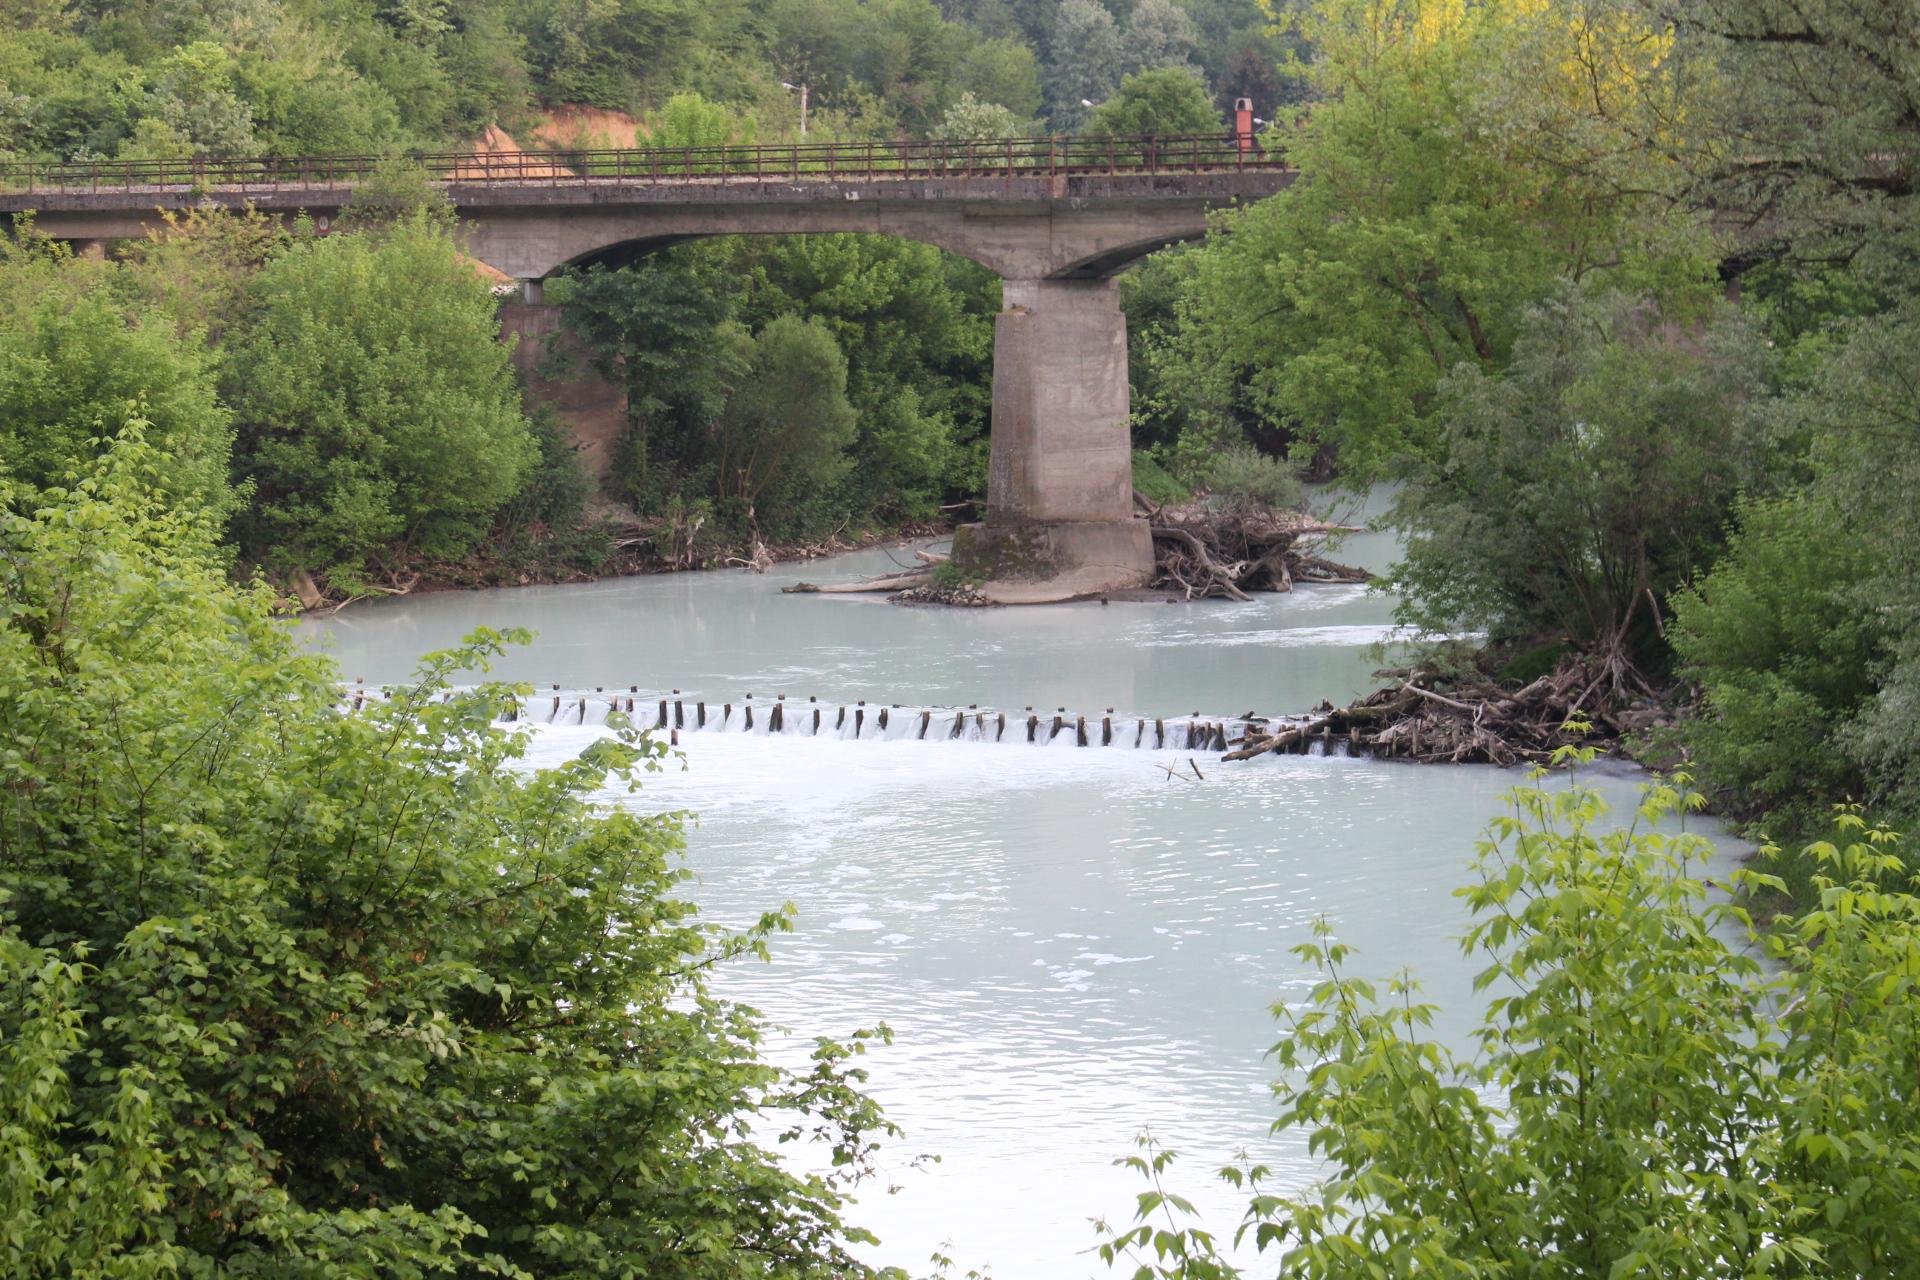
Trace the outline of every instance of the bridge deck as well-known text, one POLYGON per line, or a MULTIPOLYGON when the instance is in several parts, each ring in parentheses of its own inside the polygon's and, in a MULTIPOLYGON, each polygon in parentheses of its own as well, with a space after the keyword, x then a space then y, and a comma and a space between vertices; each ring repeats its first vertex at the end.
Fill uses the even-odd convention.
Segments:
MULTIPOLYGON (((916 140, 478 154, 418 154, 406 158, 441 183, 465 188, 699 186, 996 179, 1011 181, 1061 177, 1191 175, 1286 169, 1284 158, 1248 137, 1212 135, 1097 139, 1043 138, 960 141, 916 140)), ((0 164, 0 208, 27 208, 21 196, 113 196, 130 203, 160 198, 169 201, 197 195, 250 196, 351 189, 378 173, 392 159, 373 156, 317 156, 62 163, 18 162, 0 164)))

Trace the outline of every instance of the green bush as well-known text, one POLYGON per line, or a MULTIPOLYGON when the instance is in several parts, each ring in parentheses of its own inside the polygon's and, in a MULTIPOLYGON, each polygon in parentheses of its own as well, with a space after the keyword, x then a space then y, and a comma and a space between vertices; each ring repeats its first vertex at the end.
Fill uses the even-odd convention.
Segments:
POLYGON ((820 1041, 809 1066, 792 1072, 761 1060, 758 1017, 707 990, 712 965, 763 949, 782 912, 735 936, 704 924, 676 897, 681 822, 604 805, 605 786, 631 791, 664 748, 621 724, 575 760, 536 771, 522 761, 527 737, 495 726, 507 689, 452 692, 447 681, 498 653, 502 638, 481 632, 466 648, 429 657, 417 679, 358 713, 342 714, 337 670, 301 649, 263 591, 227 585, 204 518, 170 512, 150 494, 150 456, 134 438, 72 490, 45 493, 18 514, 19 491, 0 487, 0 1154, 0 1273, 23 1280, 73 1276, 644 1276, 659 1280, 866 1276, 845 1243, 869 1238, 839 1221, 845 1176, 864 1170, 881 1120, 849 1059, 867 1040, 820 1041), (797 1174, 758 1144, 804 1134, 833 1148, 835 1177, 797 1174))
POLYGON ((1232 509, 1282 509, 1298 507, 1303 500, 1303 491, 1297 472, 1290 464, 1244 445, 1225 449, 1216 455, 1207 473, 1205 488, 1216 504, 1232 509))
POLYGON ((536 452, 490 294, 443 228, 424 218, 387 226, 378 236, 342 235, 300 242, 267 262, 252 283, 253 314, 228 347, 223 384, 238 423, 238 468, 256 484, 255 507, 237 527, 243 551, 277 571, 323 570, 340 585, 351 585, 375 559, 412 553, 453 558, 473 549, 534 464, 536 452))
POLYGON ((217 397, 215 366, 198 332, 181 333, 165 310, 121 296, 112 266, 74 261, 66 253, 28 230, 16 241, 0 235, 0 474, 31 486, 64 486, 70 474, 88 471, 104 440, 135 414, 147 421, 150 437, 170 452, 166 488, 175 500, 225 517, 237 505, 228 475, 233 436, 229 413, 217 397))
POLYGON ((1829 798, 1864 795, 1865 774, 1839 742, 1842 732, 1872 698, 1878 673, 1894 642, 1886 617, 1854 605, 1854 585, 1877 574, 1874 554, 1828 503, 1812 495, 1743 505, 1729 549, 1708 575, 1672 599, 1677 624, 1668 631, 1686 678, 1698 684, 1704 702, 1700 713, 1681 726, 1683 739, 1732 812, 1749 818, 1772 812, 1786 831, 1803 831, 1816 823, 1829 798))
POLYGON ((1509 369, 1497 376, 1462 363, 1444 383, 1434 421, 1442 430, 1443 456, 1410 461, 1408 482, 1396 497, 1392 520, 1407 533, 1404 557, 1394 574, 1400 620, 1428 632, 1484 631, 1497 644, 1552 634, 1608 659, 1618 692, 1640 691, 1641 671, 1660 671, 1666 660, 1658 602, 1718 551, 1736 495, 1767 472, 1765 432, 1748 406, 1764 385, 1765 348, 1739 316, 1723 311, 1693 342, 1679 343, 1635 298, 1574 289, 1529 311, 1509 369))
POLYGON ((1132 454, 1133 487, 1143 496, 1156 505, 1183 502, 1192 498, 1191 490, 1165 469, 1151 452, 1136 448, 1132 454))
MULTIPOLYGON (((1631 825, 1609 820, 1597 792, 1577 786, 1515 790, 1511 814, 1493 823, 1463 896, 1475 915, 1462 946, 1481 968, 1474 982, 1487 1004, 1465 1053, 1432 1036, 1435 1011, 1406 972, 1378 985, 1358 974, 1355 957, 1323 921, 1295 952, 1319 974, 1318 984, 1278 1005, 1278 1132, 1303 1136, 1321 1174, 1309 1189, 1280 1191, 1257 1166, 1222 1171, 1253 1194, 1241 1229, 1287 1278, 1341 1280, 1357 1275, 1612 1280, 1622 1277, 1854 1277, 1903 1275, 1920 1248, 1920 1096, 1910 1086, 1920 1033, 1913 1011, 1920 994, 1920 903, 1894 834, 1842 812, 1836 839, 1807 849, 1817 871, 1811 908, 1762 935, 1727 892, 1778 891, 1777 878, 1745 870, 1716 885, 1702 878, 1710 843, 1669 825, 1701 798, 1652 786, 1631 825)), ((1156 1149, 1131 1162, 1152 1180, 1130 1225, 1106 1232, 1101 1254, 1138 1265, 1134 1276, 1210 1280, 1236 1275, 1205 1230, 1178 1222, 1192 1207, 1165 1189, 1169 1153, 1156 1149)))

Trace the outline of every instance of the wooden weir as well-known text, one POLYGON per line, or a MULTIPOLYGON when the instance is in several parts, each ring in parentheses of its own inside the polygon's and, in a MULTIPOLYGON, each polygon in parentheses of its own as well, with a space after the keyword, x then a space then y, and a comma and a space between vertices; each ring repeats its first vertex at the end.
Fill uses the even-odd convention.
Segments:
MULTIPOLYGON (((555 724, 594 725, 620 715, 630 719, 636 707, 651 704, 644 728, 669 734, 677 744, 681 731, 741 732, 798 736, 937 738, 995 743, 1022 742, 1017 719, 1014 738, 1008 738, 1009 716, 1006 711, 983 711, 977 703, 951 709, 878 704, 870 718, 866 699, 837 704, 812 695, 800 706, 806 714, 789 715, 787 694, 777 694, 758 717, 753 693, 742 694, 740 721, 734 722, 734 702, 722 702, 710 726, 706 700, 686 697, 679 688, 657 698, 641 696, 639 684, 609 693, 604 687, 568 690, 555 683, 536 702, 530 698, 508 699, 496 714, 502 722, 542 721, 555 724), (910 723, 895 726, 896 710, 910 717, 910 723), (944 732, 933 732, 935 713, 941 715, 944 732)), ((1106 707, 1092 727, 1087 716, 1061 707, 1044 719, 1030 706, 1024 708, 1024 743, 1039 746, 1057 744, 1062 734, 1076 748, 1229 752, 1237 746, 1311 722, 1311 717, 1267 718, 1248 715, 1218 720, 1196 712, 1170 725, 1164 717, 1136 716, 1131 736, 1117 707, 1106 707)), ((389 686, 375 689, 357 681, 341 688, 341 708, 355 712, 405 696, 405 690, 389 686)), ((1325 728, 1291 735, 1285 754, 1323 754, 1336 751, 1342 740, 1325 728)), ((458 691, 446 691, 433 696, 444 701, 458 691)))

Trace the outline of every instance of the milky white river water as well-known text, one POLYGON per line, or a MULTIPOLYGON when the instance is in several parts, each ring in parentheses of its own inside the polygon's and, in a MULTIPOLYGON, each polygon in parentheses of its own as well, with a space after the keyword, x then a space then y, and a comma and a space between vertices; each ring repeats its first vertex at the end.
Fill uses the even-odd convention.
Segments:
MULTIPOLYGON (((1295 756, 1228 765, 1195 754, 1205 781, 1167 776, 1189 754, 945 741, 868 741, 689 732, 682 760, 654 777, 637 803, 700 814, 689 836, 690 893, 713 920, 743 925, 786 900, 799 905, 799 931, 778 941, 773 963, 737 965, 718 984, 799 1034, 774 1048, 797 1059, 812 1036, 888 1021, 897 1043, 872 1057, 872 1090, 908 1132, 885 1159, 895 1193, 871 1186, 853 1217, 882 1236, 874 1258, 922 1273, 935 1247, 1002 1280, 1111 1275, 1090 1253, 1092 1216, 1127 1217, 1138 1182, 1110 1165, 1144 1128, 1183 1153, 1178 1183, 1228 1235, 1241 1206, 1207 1171, 1244 1150, 1300 1185, 1313 1176, 1300 1141, 1269 1137, 1273 1002, 1298 998, 1313 977, 1289 952, 1326 915, 1372 974, 1415 968, 1454 1038, 1469 1024, 1471 967, 1457 952, 1465 917, 1455 898, 1474 840, 1517 774, 1295 756)), ((549 685, 680 690, 715 703, 771 694, 853 701, 1168 715, 1295 712, 1365 691, 1390 628, 1391 602, 1357 587, 1310 587, 1246 604, 1077 606, 969 611, 902 609, 874 599, 780 594, 783 583, 836 581, 886 569, 895 550, 754 574, 718 573, 416 598, 356 607, 312 630, 352 679, 399 680, 421 652, 453 643, 475 625, 532 627, 540 636, 497 673, 549 685)), ((537 727, 535 762, 561 760, 604 732, 592 725, 537 727)), ((1386 539, 1367 534, 1342 547, 1341 557, 1378 566, 1392 553, 1386 539)), ((1618 771, 1596 779, 1621 810, 1631 809, 1637 779, 1618 771)))

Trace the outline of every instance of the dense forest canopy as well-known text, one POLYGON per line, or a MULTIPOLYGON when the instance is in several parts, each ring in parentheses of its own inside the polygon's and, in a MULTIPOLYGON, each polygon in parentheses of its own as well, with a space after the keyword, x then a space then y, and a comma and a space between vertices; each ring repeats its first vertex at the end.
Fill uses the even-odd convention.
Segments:
POLYGON ((1086 113, 1081 101, 1105 102, 1126 74, 1179 66, 1202 78, 1220 106, 1246 95, 1269 118, 1290 84, 1277 71, 1284 46, 1255 0, 1144 0, 1110 10, 1088 0, 986 0, 937 6, 929 0, 720 0, 462 0, 191 0, 187 3, 102 4, 15 0, 2 16, 10 37, 0 49, 0 156, 74 160, 222 154, 378 153, 465 146, 490 123, 514 132, 548 103, 577 104, 653 117, 675 94, 694 93, 756 122, 764 138, 800 130, 799 86, 808 89, 810 136, 876 137, 937 131, 947 113, 968 100, 1004 108, 1028 130, 1075 127, 1086 113))

